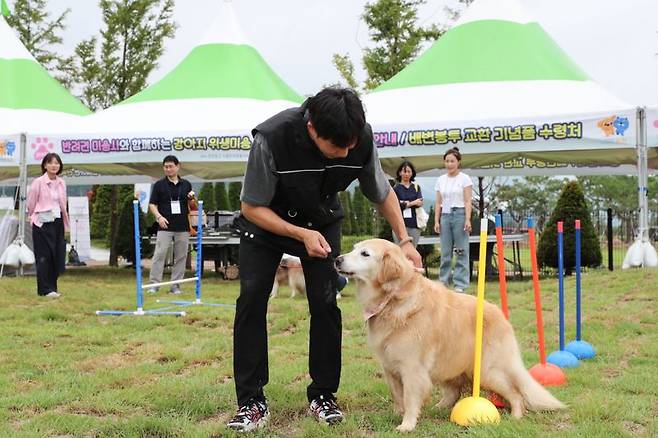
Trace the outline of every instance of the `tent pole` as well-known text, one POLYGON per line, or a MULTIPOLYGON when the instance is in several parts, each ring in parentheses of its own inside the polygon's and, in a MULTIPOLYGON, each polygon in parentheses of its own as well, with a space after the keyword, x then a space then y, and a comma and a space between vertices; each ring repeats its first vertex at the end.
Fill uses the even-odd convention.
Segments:
MULTIPOLYGON (((20 159, 19 182, 19 221, 18 236, 23 243, 25 240, 26 204, 27 177, 26 142, 26 135, 21 133, 20 140, 20 159)), ((23 276, 23 267, 21 263, 19 271, 19 275, 23 276)))
POLYGON ((639 221, 638 240, 644 242, 648 242, 648 201, 647 197, 648 185, 648 159, 646 143, 646 114, 645 109, 641 107, 637 109, 638 130, 637 135, 638 163, 638 187, 639 221))

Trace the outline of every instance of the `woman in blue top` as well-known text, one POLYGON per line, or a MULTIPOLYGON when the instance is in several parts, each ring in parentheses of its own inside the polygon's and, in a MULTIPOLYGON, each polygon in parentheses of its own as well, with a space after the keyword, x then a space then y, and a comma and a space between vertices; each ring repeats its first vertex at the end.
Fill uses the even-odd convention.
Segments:
MULTIPOLYGON (((410 161, 403 161, 398 168, 396 174, 396 183, 394 190, 398 198, 403 217, 408 235, 413 238, 413 245, 417 246, 421 231, 417 224, 416 213, 416 207, 422 207, 423 203, 421 189, 417 184, 413 182, 416 176, 416 169, 410 161)), ((393 238, 397 241, 396 237, 393 238)))

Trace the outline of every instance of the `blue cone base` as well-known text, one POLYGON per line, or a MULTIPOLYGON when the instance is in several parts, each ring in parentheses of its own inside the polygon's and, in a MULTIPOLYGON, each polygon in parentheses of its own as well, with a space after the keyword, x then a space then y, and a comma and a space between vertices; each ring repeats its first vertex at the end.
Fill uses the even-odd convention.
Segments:
POLYGON ((565 350, 571 353, 579 359, 590 359, 596 357, 596 352, 593 346, 587 342, 581 340, 579 341, 574 340, 570 342, 566 345, 565 350))
POLYGON ((546 360, 550 363, 555 365, 561 368, 572 368, 579 367, 580 363, 577 357, 571 353, 562 349, 557 351, 553 352, 548 356, 546 360))

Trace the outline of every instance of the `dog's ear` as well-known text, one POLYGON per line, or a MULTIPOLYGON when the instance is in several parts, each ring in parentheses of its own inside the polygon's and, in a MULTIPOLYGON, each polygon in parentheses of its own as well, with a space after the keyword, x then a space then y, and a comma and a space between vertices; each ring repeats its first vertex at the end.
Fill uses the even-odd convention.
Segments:
POLYGON ((380 284, 384 284, 394 280, 398 279, 402 276, 403 272, 403 267, 400 263, 399 257, 396 254, 389 250, 384 253, 380 267, 377 279, 380 284))

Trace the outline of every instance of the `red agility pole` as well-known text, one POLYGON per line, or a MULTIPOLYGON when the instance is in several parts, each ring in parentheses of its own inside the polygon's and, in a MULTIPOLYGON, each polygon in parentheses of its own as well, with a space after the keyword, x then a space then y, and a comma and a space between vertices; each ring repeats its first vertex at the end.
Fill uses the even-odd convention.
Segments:
POLYGON ((495 215, 496 233, 496 239, 498 263, 499 286, 501 301, 501 308, 507 320, 509 320, 509 313, 507 299, 507 290, 506 277, 505 264, 502 229, 502 218, 500 214, 495 215))
POLYGON ((536 314, 536 319, 540 358, 540 363, 530 368, 529 372, 538 382, 545 386, 559 386, 566 383, 566 376, 560 367, 546 362, 546 357, 542 313, 540 288, 538 275, 538 271, 536 249, 536 242, 534 224, 532 218, 528 218, 528 231, 532 271, 533 284, 536 314))
MULTIPOLYGON (((495 215, 496 235, 497 259, 498 261, 499 289, 501 300, 501 308, 506 319, 509 320, 509 313, 507 299, 507 290, 505 264, 502 228, 502 217, 499 213, 495 215)), ((491 392, 488 398, 497 408, 501 408, 505 406, 504 400, 496 392, 491 392)))

